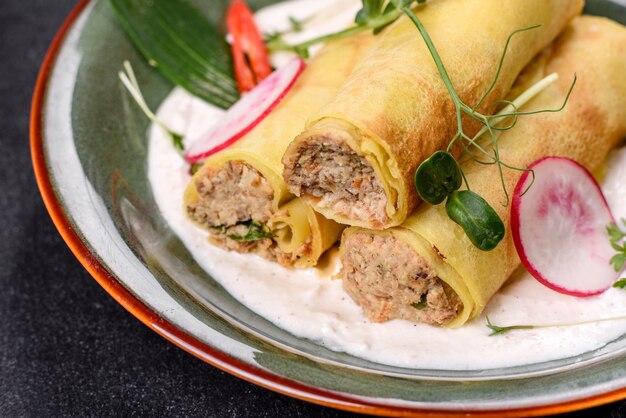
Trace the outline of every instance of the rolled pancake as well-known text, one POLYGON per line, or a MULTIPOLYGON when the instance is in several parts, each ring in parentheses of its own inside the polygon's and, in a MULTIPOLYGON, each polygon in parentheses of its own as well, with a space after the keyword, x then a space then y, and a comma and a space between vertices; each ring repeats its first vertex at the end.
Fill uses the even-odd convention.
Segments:
POLYGON ((276 108, 248 134, 227 149, 208 158, 192 179, 184 195, 184 205, 191 219, 211 232, 211 241, 224 248, 241 252, 253 252, 287 266, 304 267, 315 265, 321 254, 338 240, 343 227, 314 212, 310 207, 290 193, 283 180, 281 158, 288 144, 303 128, 306 120, 331 100, 372 42, 373 36, 363 35, 328 44, 313 58, 294 86, 276 108))
MULTIPOLYGON (((420 201, 413 185, 413 178, 418 165, 435 151, 446 147, 457 131, 454 105, 431 56, 416 27, 408 18, 402 17, 379 39, 331 103, 309 120, 306 130, 291 143, 283 158, 285 180, 294 194, 302 197, 327 218, 350 225, 381 229, 401 224, 420 201)), ((469 106, 475 106, 492 83, 507 39, 514 31, 536 25, 541 27, 515 36, 505 59, 501 74, 492 91, 477 110, 487 113, 495 102, 503 98, 520 72, 536 54, 550 43, 582 8, 582 0, 432 0, 415 10, 432 38, 460 98, 469 106)), ((465 132, 472 137, 481 126, 466 117, 465 132)))
MULTIPOLYGON (((494 251, 483 252, 473 245, 459 226, 449 219, 443 205, 435 206, 423 205, 399 227, 382 232, 353 227, 344 232, 340 251, 343 264, 341 275, 345 289, 373 321, 383 321, 395 318, 457 327, 480 314, 490 299, 520 264, 510 231, 510 208, 503 205, 505 198, 497 168, 470 161, 461 164, 471 188, 489 202, 506 224, 506 235, 494 251)), ((560 106, 569 89, 574 72, 579 80, 564 111, 521 117, 513 129, 502 134, 498 141, 501 160, 514 166, 526 167, 543 156, 560 156, 572 158, 591 170, 597 170, 611 148, 617 145, 626 133, 626 28, 607 19, 586 16, 576 19, 552 47, 539 57, 520 78, 520 88, 554 72, 560 74, 560 80, 539 94, 523 110, 555 109, 560 106)), ((522 173, 505 168, 503 173, 507 190, 512 192, 522 173)))

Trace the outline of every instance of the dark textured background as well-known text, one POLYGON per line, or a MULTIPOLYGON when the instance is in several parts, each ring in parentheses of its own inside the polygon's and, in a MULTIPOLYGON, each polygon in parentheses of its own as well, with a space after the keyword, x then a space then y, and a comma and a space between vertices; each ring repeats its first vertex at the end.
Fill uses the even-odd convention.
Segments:
MULTIPOLYGON (((30 101, 38 69, 51 39, 73 5, 74 0, 0 0, 0 202, 0 417, 89 416, 287 417, 297 416, 344 417, 353 415, 298 401, 249 384, 205 364, 159 337, 124 310, 90 277, 70 252, 50 221, 35 184, 30 162, 28 131, 30 101)), ((626 417, 626 403, 618 403, 568 415, 568 417, 626 417)))

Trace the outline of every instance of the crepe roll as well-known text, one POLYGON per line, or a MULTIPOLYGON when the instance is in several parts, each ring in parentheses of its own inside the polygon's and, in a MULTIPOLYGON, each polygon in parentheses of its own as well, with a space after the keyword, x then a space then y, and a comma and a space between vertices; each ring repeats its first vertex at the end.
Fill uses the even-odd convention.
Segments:
POLYGON ((286 266, 306 267, 315 265, 322 253, 337 241, 344 227, 314 212, 310 207, 290 193, 283 180, 281 158, 288 144, 303 128, 306 120, 331 100, 371 43, 373 35, 362 35, 328 44, 313 58, 296 83, 276 108, 248 134, 227 149, 208 158, 193 177, 185 192, 184 203, 187 213, 192 220, 209 231, 211 241, 224 248, 240 252, 257 254, 286 266))
MULTIPOLYGON (((283 159, 285 180, 291 192, 303 198, 326 217, 345 224, 375 229, 382 229, 401 224, 420 202, 413 185, 413 177, 419 164, 437 150, 446 148, 457 130, 454 104, 431 55, 415 25, 406 16, 401 18, 381 36, 332 101, 308 121, 307 127, 289 146, 283 159)), ((430 34, 461 100, 469 106, 475 106, 493 82, 507 38, 515 31, 537 25, 542 26, 514 36, 504 62, 501 73, 491 92, 477 109, 485 114, 493 110, 492 104, 504 97, 520 72, 540 50, 547 46, 582 9, 582 0, 433 0, 417 7, 416 13, 430 34)), ((471 136, 481 127, 469 118, 464 121, 465 133, 471 136)))
MULTIPOLYGON (((353 227, 344 232, 340 252, 343 265, 340 275, 345 289, 371 320, 379 322, 397 318, 418 322, 457 327, 479 315, 492 297, 520 264, 510 230, 510 207, 504 206, 505 198, 497 167, 470 161, 461 164, 472 190, 485 198, 503 220, 506 227, 505 237, 493 251, 485 252, 475 247, 458 225, 448 218, 444 206, 423 205, 400 226, 382 232, 353 227)), ((558 113, 545 113, 521 117, 514 128, 503 133, 498 140, 501 160, 516 167, 526 167, 543 156, 560 156, 573 159, 592 171, 598 169, 612 147, 620 143, 626 131, 626 28, 608 19, 584 16, 575 20, 553 46, 539 57, 520 79, 519 91, 554 71, 560 75, 560 79, 533 99, 523 110, 558 109, 566 96, 576 72, 578 81, 564 110, 558 113)), ((503 173, 507 190, 512 191, 520 178, 522 172, 505 168, 503 173)))

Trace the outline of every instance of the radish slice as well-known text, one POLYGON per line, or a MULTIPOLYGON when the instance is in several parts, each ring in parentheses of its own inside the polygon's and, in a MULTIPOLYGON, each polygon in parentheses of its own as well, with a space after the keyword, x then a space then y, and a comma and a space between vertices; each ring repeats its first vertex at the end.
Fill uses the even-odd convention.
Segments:
POLYGON ((511 228, 515 246, 524 266, 539 282, 558 292, 575 296, 589 296, 599 294, 608 289, 617 278, 617 274, 608 261, 615 252, 610 245, 606 227, 614 220, 599 186, 590 173, 583 166, 572 160, 560 157, 547 157, 537 161, 530 166, 536 176, 534 184, 528 189, 533 177, 529 172, 524 173, 517 185, 513 196, 511 212, 511 228))
POLYGON ((297 57, 273 73, 259 84, 251 91, 240 98, 225 114, 220 122, 213 126, 211 130, 192 143, 185 153, 186 160, 190 163, 196 163, 227 147, 239 139, 251 130, 267 116, 281 101, 293 86, 307 65, 301 58, 297 57))

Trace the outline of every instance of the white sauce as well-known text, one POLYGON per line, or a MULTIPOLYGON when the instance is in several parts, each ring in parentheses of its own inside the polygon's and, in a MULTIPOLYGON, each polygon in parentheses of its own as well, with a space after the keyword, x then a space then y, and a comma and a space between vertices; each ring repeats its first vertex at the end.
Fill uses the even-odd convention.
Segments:
MULTIPOLYGON (((255 14, 255 20, 262 33, 284 33, 290 30, 283 38, 288 44, 295 44, 309 40, 322 35, 337 32, 349 26, 354 20, 356 14, 362 6, 361 0, 296 0, 276 4, 262 9, 255 14), (289 18, 302 22, 302 30, 297 32, 290 31, 292 25, 289 18)), ((271 62, 274 67, 279 67, 290 59, 295 54, 284 52, 272 54, 271 62)), ((321 47, 317 44, 308 51, 313 54, 321 47)))
MULTIPOLYGON (((312 340, 335 351, 342 351, 371 361, 400 367, 451 370, 476 370, 516 366, 569 357, 599 348, 626 332, 626 320, 593 323, 578 326, 517 331, 492 338, 485 324, 485 314, 497 325, 566 323, 626 315, 626 292, 614 288, 597 297, 577 298, 560 294, 546 288, 521 269, 515 273, 508 283, 493 299, 480 317, 459 329, 451 330, 397 320, 381 324, 370 323, 362 314, 361 310, 342 289, 341 281, 329 279, 337 268, 336 264, 324 270, 291 271, 255 256, 227 252, 213 246, 206 240, 207 234, 186 218, 182 203, 183 192, 189 181, 188 166, 174 150, 168 138, 154 126, 150 132, 149 177, 157 204, 167 222, 192 253, 199 264, 232 295, 255 312, 296 336, 312 340)), ((158 116, 172 129, 192 137, 204 132, 223 112, 176 88, 161 106, 158 116)), ((622 184, 626 174, 626 148, 613 153, 608 162, 609 172, 602 185, 607 199, 616 218, 626 217, 626 188, 622 184)), ((271 7, 276 15, 307 16, 313 8, 332 1, 300 0, 271 7)), ((273 18, 262 12, 262 30, 267 31, 268 20, 273 25, 273 18)))

